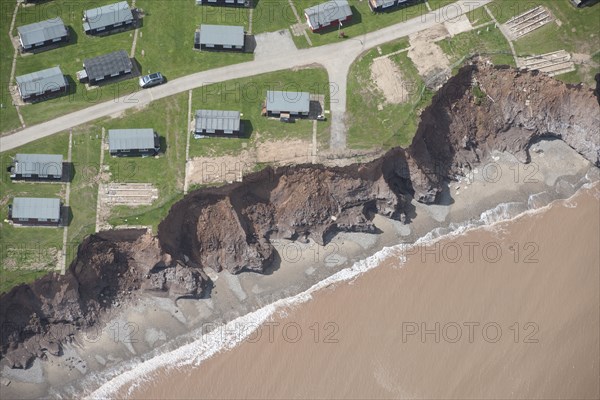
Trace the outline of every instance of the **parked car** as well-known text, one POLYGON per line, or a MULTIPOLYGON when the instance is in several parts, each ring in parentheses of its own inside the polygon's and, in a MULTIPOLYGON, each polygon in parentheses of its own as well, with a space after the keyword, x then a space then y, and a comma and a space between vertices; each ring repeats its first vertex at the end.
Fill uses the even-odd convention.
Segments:
POLYGON ((316 119, 319 121, 326 121, 327 119, 324 115, 320 114, 321 115, 318 115, 316 119))
POLYGON ((141 88, 148 88, 159 85, 165 82, 164 78, 160 72, 156 72, 148 75, 142 76, 139 79, 139 84, 141 88))

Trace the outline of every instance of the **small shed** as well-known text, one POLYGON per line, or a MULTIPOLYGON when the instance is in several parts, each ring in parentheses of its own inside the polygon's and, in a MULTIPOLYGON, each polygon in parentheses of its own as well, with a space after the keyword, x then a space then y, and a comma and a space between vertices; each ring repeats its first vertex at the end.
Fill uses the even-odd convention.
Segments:
POLYGON ((267 116, 274 116, 279 117, 281 113, 286 113, 298 117, 308 117, 310 109, 310 94, 306 92, 276 91, 267 91, 266 102, 266 108, 267 116))
POLYGON ((59 154, 29 154, 17 153, 12 164, 9 168, 10 176, 11 180, 61 180, 63 176, 63 156, 59 154))
POLYGON ((133 69, 133 63, 125 49, 113 52, 96 57, 83 60, 83 64, 85 74, 78 73, 79 78, 85 77, 89 82, 91 84, 97 84, 102 81, 132 73, 133 69))
POLYGON ((398 6, 411 1, 412 0, 369 0, 369 5, 370 9, 374 12, 384 12, 392 9, 398 6))
POLYGON ((331 0, 308 8, 304 10, 305 17, 309 26, 313 32, 316 31, 334 26, 337 26, 352 19, 352 10, 347 0, 331 0))
POLYGON ((21 47, 23 51, 28 51, 40 48, 62 42, 68 42, 69 38, 68 32, 61 18, 56 18, 17 27, 21 47))
POLYGON ((153 129, 113 129, 108 131, 109 152, 113 156, 154 156, 158 154, 160 150, 160 141, 159 137, 153 129))
POLYGON ((207 50, 218 50, 243 51, 245 46, 245 34, 243 26, 213 25, 204 24, 200 26, 199 30, 196 32, 194 46, 196 49, 207 50))
POLYGON ((240 128, 241 124, 239 111, 207 110, 196 110, 194 135, 197 139, 205 136, 220 135, 232 136, 240 134, 240 128))
POLYGON ((134 23, 134 17, 131 9, 126 1, 120 2, 86 10, 83 13, 83 29, 86 34, 95 34, 104 33, 113 30, 130 28, 134 23))
POLYGON ((17 88, 23 101, 34 101, 62 94, 68 92, 68 83, 59 66, 58 66, 16 77, 17 88))
POLYGON ((9 207, 9 213, 8 218, 14 223, 20 225, 45 226, 59 226, 61 219, 61 206, 60 199, 56 198, 34 198, 18 197, 13 199, 12 203, 9 207))

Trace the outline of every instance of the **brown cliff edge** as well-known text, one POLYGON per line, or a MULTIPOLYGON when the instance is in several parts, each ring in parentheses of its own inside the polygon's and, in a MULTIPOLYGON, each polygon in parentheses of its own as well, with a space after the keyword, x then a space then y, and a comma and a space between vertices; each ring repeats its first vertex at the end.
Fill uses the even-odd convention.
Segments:
POLYGON ((111 308, 142 290, 175 297, 198 297, 210 282, 203 270, 209 268, 237 273, 246 270, 262 272, 273 260, 274 250, 269 238, 277 236, 304 241, 310 239, 322 244, 337 231, 376 232, 371 218, 376 213, 408 223, 412 214, 410 201, 414 198, 423 203, 434 203, 445 181, 453 179, 481 163, 494 150, 510 152, 524 162, 529 161, 528 148, 536 139, 546 136, 560 138, 595 165, 600 166, 600 108, 593 90, 583 86, 568 85, 538 73, 519 71, 478 62, 464 67, 440 89, 423 115, 411 147, 393 149, 373 162, 336 168, 311 165, 271 168, 246 176, 242 182, 192 192, 172 207, 167 217, 160 224, 156 238, 138 230, 108 231, 89 236, 79 247, 77 256, 64 276, 49 274, 28 285, 21 285, 0 296, 1 355, 15 368, 27 368, 36 357, 61 353, 61 343, 72 340, 76 333, 96 324, 111 308))

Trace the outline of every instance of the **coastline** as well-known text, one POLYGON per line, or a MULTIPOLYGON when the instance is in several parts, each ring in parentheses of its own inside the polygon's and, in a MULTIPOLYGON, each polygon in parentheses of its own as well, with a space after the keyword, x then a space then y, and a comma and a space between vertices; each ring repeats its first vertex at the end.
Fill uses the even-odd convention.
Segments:
MULTIPOLYGON (((599 171, 561 141, 541 141, 532 147, 532 164, 538 169, 533 178, 526 174, 525 166, 507 153, 494 153, 490 159, 461 182, 451 182, 444 196, 446 205, 426 206, 415 202, 415 216, 409 226, 377 216, 374 223, 382 232, 378 234, 346 233, 337 234, 325 248, 311 241, 307 245, 281 240, 276 247, 279 257, 274 268, 263 275, 248 273, 232 275, 225 271, 214 275, 216 285, 209 298, 198 300, 180 300, 176 303, 168 298, 143 296, 134 305, 122 305, 105 323, 100 332, 85 333, 83 340, 65 347, 65 356, 58 358, 51 356, 45 363, 37 359, 30 370, 2 371, 3 378, 11 379, 10 385, 2 390, 10 396, 35 397, 71 397, 86 393, 92 397, 123 396, 128 394, 117 390, 130 384, 129 379, 139 383, 151 376, 160 367, 156 358, 162 357, 165 367, 192 365, 240 342, 258 326, 256 322, 246 323, 239 329, 225 333, 217 327, 261 309, 260 324, 290 306, 283 301, 313 288, 324 287, 350 271, 352 280, 364 270, 374 267, 390 252, 389 247, 418 240, 427 241, 448 233, 512 218, 531 208, 538 209, 557 199, 570 197, 585 183, 598 180, 599 171), (212 330, 215 342, 206 342, 200 335, 212 330), (489 173, 498 166, 503 173, 498 180, 489 173), (175 363, 165 355, 179 353, 180 359, 175 363), (199 340, 205 355, 197 353, 199 340), (185 348, 194 349, 194 354, 185 354, 185 348), (555 172, 557 163, 563 166, 560 173, 555 172), (285 308, 277 308, 277 301, 285 308)), ((300 295, 303 302, 311 298, 312 294, 300 295)))
POLYGON ((256 340, 249 340, 192 368, 162 368, 130 392, 123 390, 117 395, 133 398, 199 398, 222 399, 245 398, 387 398, 457 399, 534 398, 597 398, 600 393, 598 381, 599 359, 600 254, 597 249, 600 187, 597 183, 585 187, 566 200, 557 200, 542 208, 527 211, 513 218, 424 242, 405 259, 401 256, 406 249, 398 248, 377 267, 348 282, 342 282, 315 294, 312 300, 273 317, 256 340), (524 254, 516 261, 514 251, 492 261, 480 252, 471 260, 434 259, 440 248, 464 248, 475 242, 500 244, 506 251, 516 244, 538 243, 538 251, 524 254), (285 334, 285 326, 301 327, 303 334, 299 338, 285 334), (572 236, 573 228, 587 233, 581 237, 572 236), (269 326, 278 329, 272 338, 267 334, 269 326), (315 324, 320 324, 320 338, 314 335, 315 324), (232 374, 236 374, 235 385, 227 384, 232 374), (333 331, 326 329, 328 323, 336 326, 333 331))

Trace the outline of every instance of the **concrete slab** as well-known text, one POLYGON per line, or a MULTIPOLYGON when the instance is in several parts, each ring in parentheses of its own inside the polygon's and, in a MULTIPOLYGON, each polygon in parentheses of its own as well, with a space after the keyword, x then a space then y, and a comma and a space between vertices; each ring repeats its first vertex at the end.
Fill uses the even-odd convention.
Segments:
POLYGON ((292 53, 297 50, 289 30, 285 29, 279 31, 260 34, 255 36, 256 41, 255 58, 257 60, 277 56, 287 53, 292 53))
POLYGON ((473 27, 470 22, 466 15, 462 15, 452 20, 443 23, 451 37, 461 33, 471 31, 473 27))

